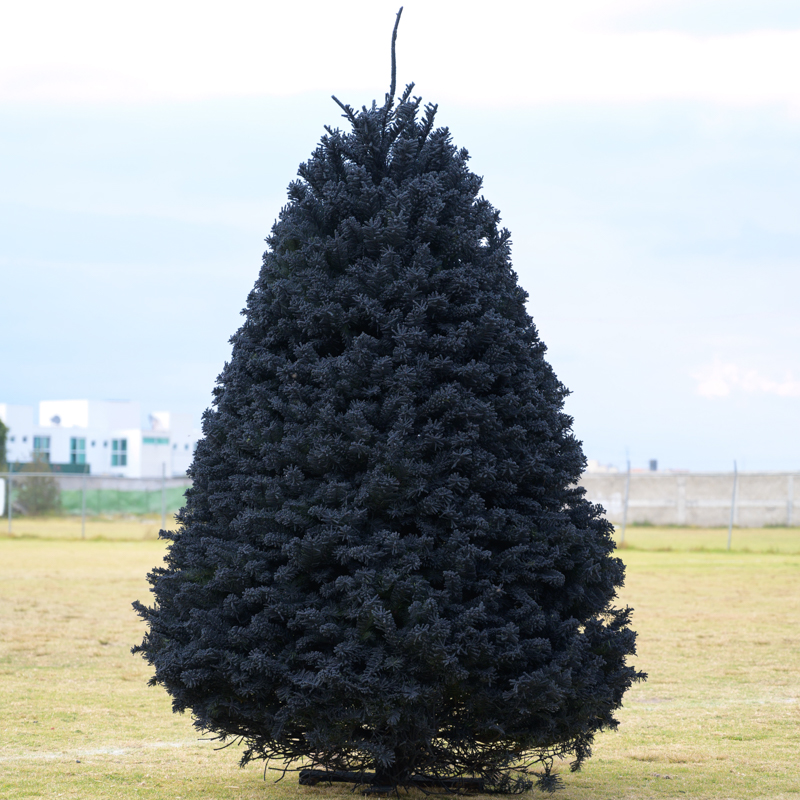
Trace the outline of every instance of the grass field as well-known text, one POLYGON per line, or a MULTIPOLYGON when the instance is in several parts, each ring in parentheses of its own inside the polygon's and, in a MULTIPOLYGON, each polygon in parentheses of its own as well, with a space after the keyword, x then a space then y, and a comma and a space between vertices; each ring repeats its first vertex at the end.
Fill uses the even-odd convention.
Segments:
MULTIPOLYGON (((60 517, 17 517, 12 520, 12 531, 9 535, 6 519, 0 522, 0 536, 7 538, 32 538, 52 540, 78 540, 84 536, 88 540, 141 541, 146 540, 157 541, 161 522, 160 514, 150 516, 139 516, 117 517, 105 516, 87 517, 83 528, 80 516, 60 517)), ((173 517, 167 517, 167 526, 174 525, 173 517)))
MULTIPOLYGON (((349 786, 301 788, 292 774, 275 786, 255 765, 240 771, 236 748, 215 752, 213 743, 200 741, 187 716, 173 715, 165 691, 145 686, 150 668, 128 650, 141 639, 143 627, 130 608, 132 599, 148 599, 145 573, 160 561, 165 545, 153 539, 160 519, 87 522, 87 540, 80 541, 66 521, 14 521, 15 538, 0 538, 0 798, 189 798, 286 800, 351 796, 349 786)), ((623 556, 629 575, 620 600, 635 607, 634 624, 640 635, 637 665, 649 673, 649 681, 630 690, 620 715, 620 730, 599 735, 593 756, 578 775, 562 769, 565 787, 557 796, 565 800, 600 800, 604 798, 800 799, 800 529, 734 530, 734 551, 724 552, 727 531, 628 528, 623 556)))
MULTIPOLYGON (((161 521, 160 515, 130 515, 126 516, 101 516, 87 517, 84 528, 78 516, 56 517, 15 517, 12 522, 12 530, 9 535, 6 519, 0 520, 0 538, 22 539, 31 538, 54 540, 75 540, 84 537, 88 540, 137 541, 157 540, 161 521)), ((727 550, 728 528, 684 528, 629 525, 626 530, 624 548, 638 550, 716 552, 727 550)), ((734 528, 732 536, 732 552, 800 554, 800 528, 773 527, 769 528, 734 528)), ((174 525, 174 518, 168 514, 167 526, 174 525)), ((620 534, 618 529, 616 538, 619 544, 620 534)))

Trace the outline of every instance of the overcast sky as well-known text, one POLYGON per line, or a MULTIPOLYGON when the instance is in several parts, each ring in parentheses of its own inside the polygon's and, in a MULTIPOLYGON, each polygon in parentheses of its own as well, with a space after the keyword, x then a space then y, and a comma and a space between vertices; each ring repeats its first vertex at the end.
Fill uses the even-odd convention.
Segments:
MULTIPOLYGON (((635 468, 655 457, 662 468, 723 469, 800 469, 800 42, 800 1, 786 0, 495 0, 491 3, 406 0, 397 45, 399 86, 413 80, 424 102, 436 102, 456 144, 467 148, 488 198, 512 233, 514 264, 557 375, 574 392, 567 403, 588 458, 623 467, 628 453, 635 468)), ((203 412, 260 265, 265 238, 286 198, 286 188, 329 124, 345 125, 330 95, 357 106, 382 98, 389 85, 389 41, 399 0, 308 2, 165 0, 132 3, 25 1, 4 8, 0 43, 0 402, 34 404, 45 398, 139 399, 145 410, 203 412)))

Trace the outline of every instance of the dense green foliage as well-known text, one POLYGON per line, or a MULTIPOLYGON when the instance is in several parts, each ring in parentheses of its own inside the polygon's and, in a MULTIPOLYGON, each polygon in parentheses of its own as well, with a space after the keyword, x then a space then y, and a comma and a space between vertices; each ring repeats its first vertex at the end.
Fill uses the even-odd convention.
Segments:
POLYGON ((526 766, 538 771, 541 788, 553 788, 552 757, 572 754, 576 768, 589 754, 595 732, 616 725, 613 714, 637 674, 625 661, 635 648, 628 611, 612 607, 624 568, 613 555, 612 529, 577 485, 586 462, 562 406, 567 392, 551 368, 511 266, 509 236, 449 132, 434 125, 435 106, 421 110, 409 87, 397 104, 346 111, 351 131, 329 130, 289 190, 289 201, 272 230, 262 268, 219 381, 190 473, 194 481, 169 548, 166 566, 149 574, 156 603, 136 606, 150 628, 138 650, 155 668, 154 681, 169 690, 176 711, 191 710, 199 729, 246 742, 246 758, 303 758, 318 769, 374 771, 376 785, 407 785, 413 776, 480 776, 488 788, 511 791, 527 788, 526 766))

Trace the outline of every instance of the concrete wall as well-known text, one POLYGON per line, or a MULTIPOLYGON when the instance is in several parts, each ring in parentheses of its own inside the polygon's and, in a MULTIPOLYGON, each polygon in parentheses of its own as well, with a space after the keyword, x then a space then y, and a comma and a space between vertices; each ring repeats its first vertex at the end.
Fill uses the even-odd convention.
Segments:
MULTIPOLYGON (((627 519, 627 523, 648 523, 656 525, 682 525, 706 527, 720 527, 729 525, 733 490, 733 473, 650 473, 631 473, 627 519)), ((800 473, 771 473, 739 472, 737 482, 737 495, 734 510, 734 524, 743 527, 761 527, 767 525, 800 525, 800 473)), ((626 473, 586 473, 580 480, 589 500, 605 507, 607 518, 616 525, 623 521, 626 473)))

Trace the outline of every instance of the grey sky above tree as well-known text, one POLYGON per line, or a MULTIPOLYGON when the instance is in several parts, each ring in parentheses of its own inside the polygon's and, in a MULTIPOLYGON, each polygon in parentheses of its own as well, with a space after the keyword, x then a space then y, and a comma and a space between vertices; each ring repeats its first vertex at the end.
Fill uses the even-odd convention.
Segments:
MULTIPOLYGON (((800 438, 800 331, 793 299, 800 291, 800 251, 798 134, 800 5, 782 0, 578 0, 568 3, 495 3, 492 15, 467 11, 454 17, 449 2, 406 5, 400 71, 423 77, 424 94, 442 103, 439 118, 469 144, 472 164, 514 235, 515 267, 559 375, 573 392, 566 402, 588 457, 624 468, 627 448, 635 468, 656 457, 662 467, 729 470, 735 457, 743 470, 797 469, 794 441, 800 438)), ((46 398, 127 398, 192 414, 199 421, 212 382, 230 353, 227 342, 260 266, 259 243, 284 202, 284 188, 328 117, 331 90, 352 97, 383 97, 387 77, 362 65, 386 63, 386 38, 373 36, 398 9, 384 0, 343 0, 339 3, 281 4, 234 0, 223 15, 177 0, 132 19, 123 6, 38 0, 16 5, 7 17, 0 81, 0 126, 3 130, 0 232, 0 313, 10 331, 26 329, 26 336, 0 336, 0 360, 9 370, 0 401, 32 405, 46 398), (300 62, 291 39, 274 39, 263 48, 262 31, 303 29, 311 7, 321 30, 308 32, 300 62), (339 43, 349 37, 360 44, 351 53, 339 43), (37 328, 30 330, 31 305, 36 307, 37 328)))

